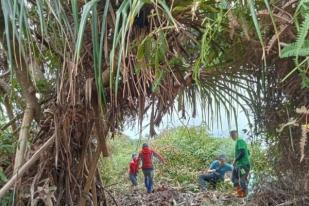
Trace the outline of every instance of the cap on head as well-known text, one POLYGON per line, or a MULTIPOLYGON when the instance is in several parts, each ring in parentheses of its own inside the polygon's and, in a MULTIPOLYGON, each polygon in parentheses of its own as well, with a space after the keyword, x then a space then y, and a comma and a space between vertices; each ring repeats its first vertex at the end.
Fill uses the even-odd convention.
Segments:
POLYGON ((223 154, 219 156, 218 159, 218 160, 222 161, 226 161, 226 159, 225 154, 224 156, 223 154))
POLYGON ((142 148, 148 147, 148 144, 147 143, 143 143, 142 148))

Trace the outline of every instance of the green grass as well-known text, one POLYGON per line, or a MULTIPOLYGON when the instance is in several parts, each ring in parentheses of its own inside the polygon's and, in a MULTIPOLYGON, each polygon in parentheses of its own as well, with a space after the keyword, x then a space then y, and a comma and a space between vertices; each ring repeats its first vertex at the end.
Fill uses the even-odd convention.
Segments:
POLYGON ((110 151, 112 154, 111 156, 106 158, 102 158, 100 161, 100 170, 102 175, 102 179, 105 185, 118 184, 120 184, 120 182, 125 183, 127 182, 127 176, 128 165, 131 160, 131 156, 134 151, 135 153, 136 145, 137 141, 129 139, 129 138, 122 136, 116 136, 115 138, 108 141, 108 143, 110 146, 110 151))

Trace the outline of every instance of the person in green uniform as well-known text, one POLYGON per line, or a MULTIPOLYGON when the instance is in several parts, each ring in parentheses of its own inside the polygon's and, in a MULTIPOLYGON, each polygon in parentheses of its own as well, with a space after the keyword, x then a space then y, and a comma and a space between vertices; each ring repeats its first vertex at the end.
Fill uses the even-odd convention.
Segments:
POLYGON ((229 132, 232 139, 236 142, 235 145, 235 158, 233 162, 234 170, 233 168, 232 177, 232 181, 236 190, 237 196, 240 197, 244 197, 247 195, 248 191, 248 177, 250 169, 250 162, 249 158, 250 154, 246 143, 243 139, 238 136, 238 132, 235 130, 229 132))

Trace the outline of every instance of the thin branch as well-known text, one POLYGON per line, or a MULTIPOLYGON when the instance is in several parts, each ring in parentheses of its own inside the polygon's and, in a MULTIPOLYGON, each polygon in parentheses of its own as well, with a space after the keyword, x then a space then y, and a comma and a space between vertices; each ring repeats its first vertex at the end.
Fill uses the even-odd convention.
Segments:
POLYGON ((23 112, 19 114, 18 114, 12 119, 7 123, 0 128, 0 131, 4 131, 6 129, 11 125, 14 123, 15 123, 15 121, 19 119, 23 116, 23 112))
POLYGON ((43 146, 35 152, 33 156, 20 168, 16 174, 12 176, 12 177, 0 190, 0 199, 4 196, 7 191, 17 182, 17 180, 21 178, 25 172, 27 172, 30 167, 38 160, 42 152, 46 151, 47 148, 52 144, 54 140, 56 135, 54 133, 51 138, 43 144, 43 146))
POLYGON ((7 71, 0 75, 0 78, 6 77, 10 72, 10 70, 7 71))

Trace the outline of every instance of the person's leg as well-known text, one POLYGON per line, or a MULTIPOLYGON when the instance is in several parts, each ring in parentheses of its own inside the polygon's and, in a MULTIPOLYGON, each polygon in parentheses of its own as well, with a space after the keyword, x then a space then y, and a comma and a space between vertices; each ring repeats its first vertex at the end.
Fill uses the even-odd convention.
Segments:
POLYGON ((153 182, 153 169, 144 169, 143 172, 144 172, 145 180, 145 185, 147 189, 148 194, 149 193, 152 192, 153 182))
POLYGON ((152 170, 150 170, 149 173, 149 186, 148 190, 149 194, 151 192, 153 192, 153 181, 154 183, 153 179, 154 175, 154 171, 152 170))
POLYGON ((132 174, 129 174, 129 177, 133 186, 136 186, 137 184, 137 179, 136 175, 132 174))
POLYGON ((239 168, 235 166, 232 172, 232 180, 234 187, 238 187, 239 185, 240 174, 239 173, 239 168))
POLYGON ((148 182, 148 174, 146 170, 143 170, 144 178, 144 183, 146 188, 148 188, 149 183, 148 182))
POLYGON ((206 190, 207 186, 207 183, 209 183, 213 182, 214 176, 214 174, 212 173, 205 175, 200 175, 199 178, 199 182, 200 188, 202 191, 206 190))
POLYGON ((221 179, 222 178, 218 175, 213 173, 209 182, 213 189, 216 189, 216 185, 221 179))
POLYGON ((244 192, 242 190, 240 186, 240 168, 235 166, 232 173, 232 180, 235 190, 235 195, 239 196, 237 197, 242 197, 244 192))
POLYGON ((133 176, 134 186, 137 186, 138 185, 137 180, 137 175, 134 174, 133 176))
POLYGON ((244 196, 246 196, 248 193, 248 177, 250 169, 250 166, 246 166, 242 168, 241 167, 240 174, 240 186, 243 192, 244 192, 244 196))
POLYGON ((201 191, 205 191, 206 187, 206 175, 199 175, 198 182, 199 182, 199 186, 201 191))

